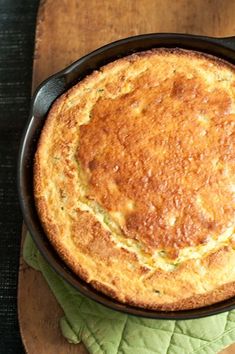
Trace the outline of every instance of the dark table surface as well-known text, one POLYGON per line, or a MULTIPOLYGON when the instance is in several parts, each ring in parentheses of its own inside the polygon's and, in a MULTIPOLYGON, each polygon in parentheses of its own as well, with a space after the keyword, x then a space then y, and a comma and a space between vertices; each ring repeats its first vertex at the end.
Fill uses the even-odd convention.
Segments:
POLYGON ((34 37, 36 16, 39 0, 0 0, 0 232, 1 230, 0 239, 0 354, 20 353, 24 353, 20 337, 17 316, 17 284, 22 216, 19 207, 16 185, 16 163, 20 137, 28 115, 30 102, 32 69, 34 42, 34 37))

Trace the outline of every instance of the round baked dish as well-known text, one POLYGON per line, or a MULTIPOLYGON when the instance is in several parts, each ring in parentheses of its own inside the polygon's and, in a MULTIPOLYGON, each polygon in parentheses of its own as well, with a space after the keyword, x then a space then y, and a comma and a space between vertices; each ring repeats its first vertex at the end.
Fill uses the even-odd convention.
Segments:
POLYGON ((92 73, 59 98, 52 106, 40 137, 34 164, 34 191, 37 210, 47 236, 61 257, 77 275, 98 290, 121 302, 140 307, 163 310, 180 310, 201 307, 235 296, 235 199, 235 135, 235 71, 232 65, 217 58, 197 52, 179 49, 155 49, 150 51, 136 53, 113 62, 92 73))

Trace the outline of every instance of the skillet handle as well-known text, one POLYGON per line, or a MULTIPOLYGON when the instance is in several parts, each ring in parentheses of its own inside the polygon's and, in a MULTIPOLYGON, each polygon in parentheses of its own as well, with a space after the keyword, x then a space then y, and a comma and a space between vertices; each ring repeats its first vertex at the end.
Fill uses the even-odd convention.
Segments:
POLYGON ((233 50, 235 50, 235 36, 230 36, 232 37, 225 37, 217 38, 217 39, 219 42, 233 50))

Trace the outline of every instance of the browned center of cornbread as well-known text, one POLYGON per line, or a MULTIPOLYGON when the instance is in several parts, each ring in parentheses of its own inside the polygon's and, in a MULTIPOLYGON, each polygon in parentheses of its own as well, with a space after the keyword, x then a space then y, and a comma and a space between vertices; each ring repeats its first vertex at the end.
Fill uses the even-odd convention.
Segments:
POLYGON ((156 76, 148 71, 133 81, 134 90, 116 98, 100 98, 93 107, 90 122, 80 127, 80 141, 76 156, 85 172, 88 188, 87 198, 94 199, 104 208, 109 211, 114 220, 118 223, 127 238, 135 238, 142 242, 150 252, 161 248, 167 251, 169 257, 176 257, 181 248, 198 245, 207 242, 208 235, 220 235, 234 218, 234 208, 231 204, 233 189, 229 182, 234 171, 231 167, 231 162, 234 157, 234 116, 231 109, 231 98, 225 90, 214 88, 209 91, 201 77, 188 74, 177 73, 163 81, 158 82, 156 76))

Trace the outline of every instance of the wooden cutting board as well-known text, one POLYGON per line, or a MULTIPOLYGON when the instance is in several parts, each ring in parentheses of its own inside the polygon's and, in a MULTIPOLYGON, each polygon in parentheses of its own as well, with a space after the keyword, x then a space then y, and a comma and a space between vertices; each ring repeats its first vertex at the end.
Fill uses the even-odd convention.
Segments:
MULTIPOLYGON (((158 32, 175 32, 199 34, 214 36, 228 36, 235 35, 235 1, 229 0, 103 0, 46 0, 41 2, 38 14, 35 42, 35 49, 33 75, 33 91, 43 79, 61 69, 85 54, 109 42, 122 38, 143 33, 158 32)), ((41 274, 30 268, 26 265, 21 256, 20 263, 18 294, 18 310, 21 333, 27 354, 78 354, 87 353, 83 345, 70 345, 63 339, 58 326, 58 321, 62 313, 60 309, 41 274)), ((223 354, 235 353, 235 344, 223 351, 223 354)), ((23 227, 22 241, 25 234, 25 227, 23 227)))

